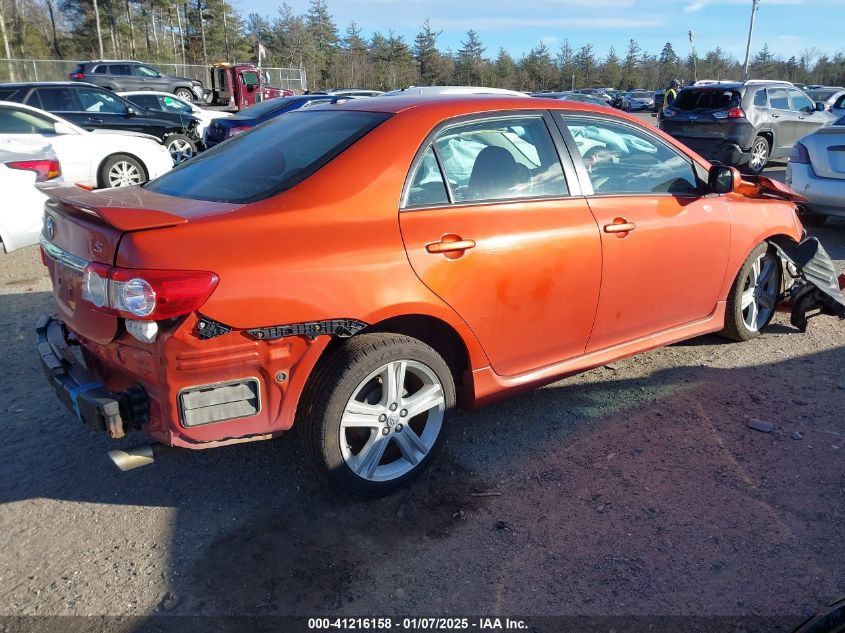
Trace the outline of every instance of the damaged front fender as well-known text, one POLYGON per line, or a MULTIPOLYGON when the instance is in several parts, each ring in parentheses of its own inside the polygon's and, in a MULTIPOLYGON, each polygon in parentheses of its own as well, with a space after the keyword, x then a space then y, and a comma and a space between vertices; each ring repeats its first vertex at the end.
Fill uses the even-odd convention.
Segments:
POLYGON ((793 284, 785 290, 782 299, 791 306, 790 323, 802 332, 806 331, 808 318, 822 314, 833 316, 845 319, 845 294, 841 291, 845 284, 845 274, 838 276, 835 264, 816 237, 808 237, 799 242, 785 237, 771 240, 781 258, 786 262, 792 264, 796 271, 794 275, 789 271, 794 280, 793 284), (817 314, 808 316, 808 312, 818 310, 817 314))

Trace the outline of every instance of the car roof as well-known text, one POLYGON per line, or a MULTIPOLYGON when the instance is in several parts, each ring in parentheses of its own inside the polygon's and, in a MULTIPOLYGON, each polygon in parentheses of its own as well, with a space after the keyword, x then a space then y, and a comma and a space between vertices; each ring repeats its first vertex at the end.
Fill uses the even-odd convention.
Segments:
POLYGON ((5 88, 39 87, 40 86, 60 86, 75 87, 79 86, 90 87, 98 87, 87 82, 71 81, 43 81, 39 82, 28 82, 6 83, 0 84, 5 88))
MULTIPOLYGON (((339 104, 328 106, 320 106, 320 109, 337 109, 395 114, 411 110, 427 110, 435 112, 442 118, 506 110, 538 110, 548 109, 578 111, 600 114, 608 114, 608 107, 584 103, 542 97, 524 98, 486 94, 471 95, 391 96, 352 100, 339 104)), ((636 117, 614 112, 618 116, 636 121, 636 117)))

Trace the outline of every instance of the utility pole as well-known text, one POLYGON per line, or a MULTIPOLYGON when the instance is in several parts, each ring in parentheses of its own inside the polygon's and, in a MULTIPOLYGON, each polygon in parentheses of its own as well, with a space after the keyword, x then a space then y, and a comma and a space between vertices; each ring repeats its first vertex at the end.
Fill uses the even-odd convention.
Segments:
POLYGON ((752 9, 749 29, 746 52, 744 67, 744 80, 748 81, 749 77, 750 49, 751 51, 752 38, 755 20, 755 16, 758 9, 760 0, 752 0, 752 9))
POLYGON ((693 30, 690 30, 688 34, 691 47, 691 52, 693 60, 693 71, 694 75, 693 79, 693 83, 697 82, 697 58, 695 50, 695 35, 693 30))

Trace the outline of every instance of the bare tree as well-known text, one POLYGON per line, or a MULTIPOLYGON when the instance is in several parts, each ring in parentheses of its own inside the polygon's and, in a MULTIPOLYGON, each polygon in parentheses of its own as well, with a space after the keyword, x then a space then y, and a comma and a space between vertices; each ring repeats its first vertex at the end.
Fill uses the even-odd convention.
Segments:
MULTIPOLYGON (((3 11, 3 0, 0 0, 0 34, 2 36, 6 58, 11 60, 11 50, 6 28, 5 17, 3 11)), ((12 82, 16 81, 16 79, 13 62, 9 61, 9 74, 12 82)))
POLYGON ((51 25, 52 43, 52 47, 56 55, 59 59, 63 59, 63 55, 59 45, 56 22, 54 12, 53 0, 44 0, 47 7, 51 25))
POLYGON ((92 3, 94 11, 96 29, 98 45, 99 49, 99 55, 101 59, 105 57, 103 45, 102 34, 99 10, 98 5, 98 0, 92 0, 92 3))

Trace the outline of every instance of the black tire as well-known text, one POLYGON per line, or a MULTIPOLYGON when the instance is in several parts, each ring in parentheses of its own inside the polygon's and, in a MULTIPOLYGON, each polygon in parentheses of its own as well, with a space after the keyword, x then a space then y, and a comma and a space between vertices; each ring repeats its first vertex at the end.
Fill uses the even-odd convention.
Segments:
POLYGON ((181 98, 186 100, 190 103, 194 103, 194 95, 190 89, 182 87, 183 88, 178 88, 174 91, 174 95, 181 98))
POLYGON ((172 133, 164 137, 163 143, 170 153, 176 166, 198 154, 196 142, 187 135, 182 133, 172 133), (177 145, 185 149, 176 151, 175 147, 173 147, 177 145))
POLYGON ((750 175, 758 175, 763 172, 770 158, 771 152, 771 148, 768 140, 763 136, 757 136, 752 144, 749 161, 742 169, 743 172, 750 175), (756 152, 761 152, 764 156, 759 164, 752 164, 755 160, 756 152))
POLYGON ((98 184, 100 188, 111 188, 133 184, 142 184, 148 180, 148 173, 144 165, 137 159, 129 155, 121 154, 116 154, 107 158, 101 166, 98 176, 98 184), (113 184, 112 170, 121 164, 125 165, 135 169, 139 176, 138 182, 134 183, 125 182, 124 184, 118 185, 113 184))
POLYGON ((731 340, 740 342, 750 340, 759 336, 760 332, 772 319, 776 310, 776 302, 781 290, 782 278, 782 266, 775 249, 766 243, 760 243, 753 249, 741 267, 733 283, 727 299, 724 329, 718 334, 731 340), (756 329, 749 328, 745 320, 742 299, 743 294, 749 290, 748 285, 752 268, 755 262, 764 254, 769 261, 774 263, 771 274, 775 276, 770 282, 775 291, 775 297, 768 315, 756 329))
MULTIPOLYGON (((442 357, 433 349, 419 340, 402 335, 386 333, 360 334, 346 341, 318 364, 308 382, 298 409, 296 421, 297 431, 304 453, 319 471, 347 490, 360 495, 374 497, 386 495, 404 486, 426 469, 443 440, 455 405, 455 388, 452 373, 442 357), (344 458, 341 443, 347 441, 348 436, 341 437, 341 418, 352 397, 372 374, 387 364, 401 360, 411 361, 423 365, 435 375, 440 384, 445 407, 438 433, 427 453, 407 472, 395 478, 383 481, 374 481, 357 475, 344 458)), ((384 456, 379 458, 378 465, 389 457, 385 449, 384 456)), ((377 437, 377 431, 371 431, 370 440, 377 437)), ((385 445, 389 447, 394 437, 389 437, 385 445)), ((409 429, 413 420, 405 418, 409 429)))

